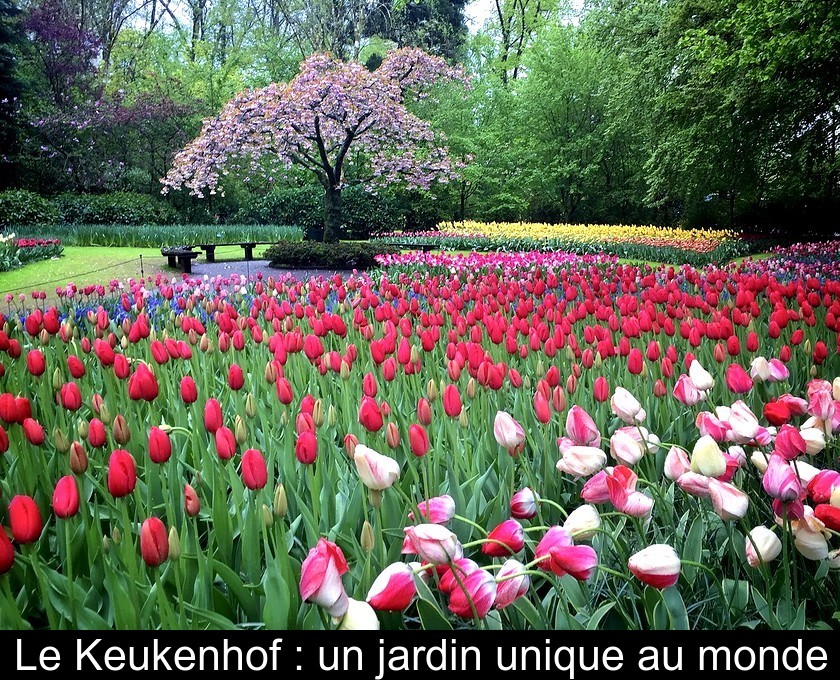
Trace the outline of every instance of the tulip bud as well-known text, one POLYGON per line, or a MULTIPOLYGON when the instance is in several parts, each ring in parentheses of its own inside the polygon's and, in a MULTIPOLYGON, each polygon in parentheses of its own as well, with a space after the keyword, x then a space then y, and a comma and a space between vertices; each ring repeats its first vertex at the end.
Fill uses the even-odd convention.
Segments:
POLYGON ((345 449, 350 459, 354 461, 356 447, 359 443, 358 438, 354 435, 352 433, 348 433, 344 438, 344 443, 345 449))
POLYGON ((179 534, 174 526, 170 529, 168 537, 169 555, 168 559, 171 561, 178 561, 181 555, 182 549, 179 534))
POLYGON ((324 424, 324 418, 323 405, 322 401, 319 397, 314 403, 312 415, 313 421, 316 427, 319 428, 324 424))
POLYGON ((238 445, 244 444, 247 439, 247 430, 244 421, 240 415, 236 415, 234 423, 234 437, 238 445))
POLYGON ((246 416, 250 419, 254 418, 257 412, 257 410, 254 395, 251 393, 247 393, 245 401, 245 408, 244 408, 246 416))
POLYGON ((462 410, 458 417, 459 425, 465 429, 469 427, 469 422, 466 410, 462 410))
POLYGON ((327 412, 327 423, 329 427, 335 427, 337 422, 337 411, 331 403, 327 412))
POLYGON ((54 446, 57 451, 61 453, 67 453, 70 448, 70 442, 67 436, 63 431, 56 427, 53 433, 54 446))
POLYGON ((141 555, 145 563, 150 567, 155 567, 159 566, 169 558, 169 538, 167 534, 165 526, 161 520, 155 517, 152 517, 145 520, 141 528, 140 537, 140 543, 141 555))
POLYGON ((360 539, 360 543, 363 550, 368 553, 372 552, 375 546, 375 540, 373 528, 369 522, 365 519, 361 532, 360 539))
POLYGON ((106 425, 110 425, 112 421, 112 417, 110 413, 110 409, 108 408, 107 404, 103 402, 100 407, 99 412, 99 419, 106 425))
POLYGON ((111 534, 111 542, 112 542, 118 545, 121 543, 122 537, 121 530, 117 527, 113 527, 111 534))
POLYGON ((284 486, 281 482, 276 488, 273 501, 273 511, 275 515, 281 518, 285 517, 288 511, 288 504, 284 486))
POLYGON ((474 378, 471 377, 469 381, 466 389, 466 393, 467 397, 471 400, 475 398, 477 389, 477 384, 474 378))
POLYGON ((273 526, 274 520, 275 519, 271 509, 265 504, 261 504, 261 516, 263 524, 266 528, 273 526))
POLYGON ((103 554, 108 554, 110 551, 111 540, 108 536, 104 535, 102 539, 102 548, 103 554))
POLYGON ((126 419, 119 413, 114 419, 112 431, 114 439, 116 442, 123 445, 129 442, 131 435, 126 419))
POLYGON ((82 475, 87 471, 88 465, 88 460, 85 449, 81 443, 75 440, 70 446, 69 466, 72 472, 77 475, 82 475))
POLYGON ((426 389, 426 397, 431 404, 438 398, 439 394, 437 385, 433 379, 430 379, 427 384, 426 389))
POLYGON ((52 378, 52 386, 54 391, 57 392, 61 387, 64 383, 62 374, 60 369, 56 368, 53 373, 52 378))

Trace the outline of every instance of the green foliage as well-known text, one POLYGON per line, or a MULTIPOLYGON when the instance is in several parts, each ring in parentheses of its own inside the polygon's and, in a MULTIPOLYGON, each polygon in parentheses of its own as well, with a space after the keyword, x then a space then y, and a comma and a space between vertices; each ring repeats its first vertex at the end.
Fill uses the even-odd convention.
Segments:
POLYGON ((17 226, 25 226, 37 224, 55 224, 60 218, 59 210, 48 200, 33 192, 25 190, 9 190, 0 193, 0 227, 17 226))
POLYGON ((68 224, 89 225, 113 225, 171 224, 178 221, 177 213, 170 205, 162 200, 149 195, 124 192, 115 192, 107 194, 96 195, 74 194, 62 194, 55 200, 63 221, 68 224))
POLYGON ((59 238, 65 246, 91 246, 156 248, 164 246, 253 242, 272 242, 280 240, 299 240, 302 236, 301 228, 293 226, 271 225, 158 225, 146 224, 127 227, 120 225, 62 225, 40 226, 19 230, 19 237, 36 236, 42 238, 59 238))
POLYGON ((334 243, 325 243, 318 241, 291 242, 277 243, 265 251, 264 258, 268 260, 273 267, 296 268, 313 268, 342 270, 371 268, 374 264, 374 257, 379 254, 396 253, 396 249, 376 243, 342 241, 334 243))

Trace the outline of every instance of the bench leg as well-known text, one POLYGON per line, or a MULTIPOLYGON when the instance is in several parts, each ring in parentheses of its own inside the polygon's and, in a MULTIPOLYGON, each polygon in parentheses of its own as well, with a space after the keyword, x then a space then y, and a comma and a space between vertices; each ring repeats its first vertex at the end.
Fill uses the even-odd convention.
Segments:
POLYGON ((172 255, 168 255, 168 266, 171 268, 175 268, 179 265, 176 261, 176 256, 172 255))
POLYGON ((215 246, 211 247, 205 248, 206 256, 206 261, 209 263, 215 263, 215 246))
POLYGON ((254 259, 253 256, 253 247, 251 246, 243 246, 245 251, 245 260, 247 261, 251 261, 254 259))
POLYGON ((191 265, 192 263, 192 259, 188 257, 186 258, 181 258, 181 269, 183 273, 190 274, 192 273, 191 265))

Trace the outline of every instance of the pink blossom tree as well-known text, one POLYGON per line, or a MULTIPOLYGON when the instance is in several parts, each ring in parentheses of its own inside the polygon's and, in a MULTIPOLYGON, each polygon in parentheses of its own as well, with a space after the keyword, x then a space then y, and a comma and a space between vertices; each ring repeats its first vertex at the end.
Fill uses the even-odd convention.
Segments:
POLYGON ((428 189, 433 182, 447 182, 456 175, 443 138, 405 106, 408 97, 427 97, 430 88, 441 81, 466 81, 463 72, 418 49, 406 48, 391 52, 373 73, 357 62, 343 62, 325 54, 316 54, 303 61, 299 74, 287 84, 272 84, 264 88, 244 91, 226 105, 216 118, 206 120, 200 135, 175 156, 173 167, 161 181, 165 192, 187 186, 195 197, 222 192, 221 177, 232 171, 244 173, 246 181, 252 173, 284 173, 297 166, 313 172, 324 189, 324 241, 337 241, 342 221, 341 190, 350 182, 361 182, 370 190, 397 182, 414 189, 428 189))

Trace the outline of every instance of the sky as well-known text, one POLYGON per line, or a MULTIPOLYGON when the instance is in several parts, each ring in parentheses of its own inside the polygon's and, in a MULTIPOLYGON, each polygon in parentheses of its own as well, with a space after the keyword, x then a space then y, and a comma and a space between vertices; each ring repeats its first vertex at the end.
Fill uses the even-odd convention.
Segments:
MULTIPOLYGON (((474 0, 466 6, 465 14, 466 14, 468 30, 472 33, 476 33, 481 27, 485 21, 495 10, 495 0, 474 0)), ((583 4, 583 0, 570 0, 570 5, 572 9, 580 9, 583 4)))

